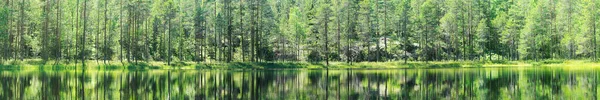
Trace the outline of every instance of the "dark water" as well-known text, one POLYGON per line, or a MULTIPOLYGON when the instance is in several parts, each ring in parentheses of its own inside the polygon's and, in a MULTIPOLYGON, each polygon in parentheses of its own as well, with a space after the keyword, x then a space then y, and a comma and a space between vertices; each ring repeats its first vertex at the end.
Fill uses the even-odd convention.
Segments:
POLYGON ((62 100, 77 99, 102 100, 107 99, 111 100, 118 99, 177 99, 250 99, 261 100, 308 99, 316 100, 333 99, 450 99, 481 99, 485 100, 494 99, 567 99, 585 100, 598 98, 598 69, 537 68, 493 68, 483 69, 469 68, 467 69, 408 69, 386 70, 255 70, 142 70, 136 71, 112 70, 108 71, 100 70, 56 70, 52 71, 30 70, 0 70, 0 100, 58 99, 62 100))

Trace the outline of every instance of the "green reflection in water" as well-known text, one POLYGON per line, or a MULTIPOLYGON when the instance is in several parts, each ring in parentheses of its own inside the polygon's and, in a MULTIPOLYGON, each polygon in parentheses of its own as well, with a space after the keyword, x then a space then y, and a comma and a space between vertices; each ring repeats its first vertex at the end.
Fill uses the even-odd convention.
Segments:
POLYGON ((132 70, 125 71, 121 70, 0 70, 0 100, 37 99, 58 99, 62 100, 79 99, 111 99, 208 99, 253 99, 257 100, 308 99, 320 100, 327 99, 450 99, 504 99, 508 100, 519 99, 596 99, 598 94, 598 76, 596 69, 590 70, 583 69, 573 70, 561 68, 490 68, 484 69, 469 68, 465 69, 408 69, 386 70, 132 70))

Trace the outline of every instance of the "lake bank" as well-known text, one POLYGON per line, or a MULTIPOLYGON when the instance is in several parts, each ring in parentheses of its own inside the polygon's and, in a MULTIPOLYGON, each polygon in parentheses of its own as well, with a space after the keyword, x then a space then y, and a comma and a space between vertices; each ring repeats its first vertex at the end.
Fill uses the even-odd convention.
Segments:
MULTIPOLYGON (((438 68, 476 68, 499 67, 577 67, 600 67, 600 63, 589 60, 553 60, 531 61, 441 61, 419 62, 410 61, 406 63, 402 61, 376 62, 355 62, 351 63, 341 62, 330 62, 329 67, 323 62, 319 63, 299 62, 232 62, 228 63, 222 62, 208 62, 204 63, 188 62, 172 62, 170 66, 165 62, 154 61, 144 62, 132 62, 108 61, 106 62, 91 60, 86 62, 86 68, 93 69, 327 69, 325 68, 334 69, 415 69, 438 68)), ((82 68, 80 63, 73 63, 75 62, 68 63, 64 62, 58 63, 51 61, 44 62, 38 59, 28 59, 21 61, 10 61, 0 64, 0 68, 5 69, 69 69, 82 68)))

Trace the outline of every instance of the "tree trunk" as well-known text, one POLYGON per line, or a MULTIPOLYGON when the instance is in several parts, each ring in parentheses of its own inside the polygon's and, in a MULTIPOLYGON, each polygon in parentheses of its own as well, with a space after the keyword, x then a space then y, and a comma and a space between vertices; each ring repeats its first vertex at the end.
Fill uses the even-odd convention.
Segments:
POLYGON ((43 29, 44 31, 42 39, 42 44, 41 49, 42 47, 40 54, 41 52, 43 62, 46 62, 48 59, 48 38, 48 34, 50 34, 49 27, 48 29, 49 24, 49 20, 50 16, 49 17, 50 7, 50 1, 48 0, 44 2, 46 2, 46 5, 44 5, 44 21, 44 25, 43 29))
POLYGON ((341 44, 340 46, 341 42, 341 27, 340 22, 341 24, 341 18, 340 14, 338 14, 336 20, 337 18, 337 34, 336 38, 337 36, 336 41, 337 53, 338 55, 341 54, 341 44))
POLYGON ((79 5, 80 0, 77 0, 76 9, 76 26, 75 26, 76 28, 75 33, 76 33, 74 37, 76 41, 75 43, 75 47, 73 47, 77 50, 74 51, 73 60, 75 61, 75 65, 77 65, 78 61, 77 61, 80 55, 79 52, 80 47, 79 49, 79 47, 80 43, 79 45, 80 40, 78 39, 80 39, 78 35, 79 35, 79 29, 80 29, 79 25, 80 27, 79 23, 80 25, 79 18, 81 17, 80 15, 79 8, 80 10, 79 5))
MULTIPOLYGON (((100 52, 98 45, 99 47, 99 37, 101 33, 100 30, 100 24, 98 23, 102 22, 100 20, 100 11, 99 9, 101 9, 99 5, 98 3, 97 9, 98 9, 97 11, 97 16, 96 14, 97 22, 97 26, 96 24, 97 28, 96 30, 95 45, 94 45, 96 52, 96 54, 94 60, 95 58, 97 65, 98 63, 98 59, 100 54, 99 50, 100 52)), ((100 1, 98 0, 98 1, 99 4, 100 1)))
POLYGON ((20 19, 21 19, 19 27, 20 28, 19 30, 19 34, 16 36, 18 36, 17 41, 17 48, 20 48, 16 51, 18 56, 21 61, 23 61, 23 55, 24 57, 23 53, 24 54, 23 52, 25 48, 23 40, 23 35, 27 33, 24 33, 24 28, 23 28, 25 25, 24 21, 25 21, 24 19, 25 15, 24 2, 25 4, 24 0, 22 0, 20 9, 21 13, 20 19))
POLYGON ((246 50, 245 41, 245 37, 244 39, 245 34, 244 27, 243 29, 244 24, 243 19, 244 19, 243 15, 244 16, 243 12, 244 10, 244 4, 243 6, 244 0, 240 0, 239 6, 240 6, 239 14, 240 16, 239 25, 240 23, 239 27, 240 26, 239 30, 241 38, 241 45, 240 45, 242 50, 241 53, 242 53, 241 56, 242 56, 241 61, 243 62, 245 61, 245 57, 246 53, 245 55, 246 50))
POLYGON ((56 64, 58 64, 59 63, 61 58, 62 58, 61 53, 62 42, 61 37, 61 24, 60 20, 61 16, 61 11, 62 13, 60 6, 60 0, 57 0, 57 11, 56 11, 57 13, 56 18, 57 16, 56 21, 56 32, 57 42, 54 42, 57 44, 56 49, 57 47, 55 54, 56 58, 55 56, 56 64))
POLYGON ((376 47, 375 54, 376 52, 376 62, 379 62, 380 60, 380 55, 381 57, 380 51, 381 47, 380 49, 380 35, 379 20, 378 21, 379 13, 379 1, 376 1, 375 6, 376 6, 375 11, 375 28, 374 32, 375 31, 376 47))
MULTIPOLYGON (((171 65, 171 49, 170 51, 171 47, 171 18, 167 18, 167 23, 168 29, 167 27, 167 32, 168 38, 167 36, 168 41, 167 46, 168 44, 167 49, 167 59, 166 57, 167 61, 167 64, 170 65, 171 65)), ((169 9, 169 13, 171 12, 169 9)))
MULTIPOLYGON (((594 49, 593 48, 594 52, 593 50, 593 56, 592 56, 594 61, 597 61, 597 42, 596 37, 597 39, 596 32, 596 13, 592 12, 592 20, 591 18, 592 24, 592 29, 593 33, 592 31, 593 43, 592 41, 593 45, 594 49)), ((592 11, 596 11, 595 8, 596 6, 594 1, 593 3, 594 5, 592 7, 592 11)))
POLYGON ((324 31, 325 29, 324 33, 325 43, 325 54, 326 66, 329 66, 329 55, 328 40, 328 18, 329 16, 327 11, 325 14, 324 29, 325 27, 324 31))
POLYGON ((83 29, 83 35, 82 42, 83 44, 81 52, 82 56, 81 58, 82 62, 82 65, 85 69, 85 59, 86 55, 85 52, 86 42, 84 42, 88 39, 86 39, 87 25, 87 0, 84 0, 83 16, 84 17, 83 20, 84 18, 83 29))
POLYGON ((227 61, 228 63, 232 61, 233 55, 233 42, 232 33, 233 29, 232 22, 232 12, 230 6, 230 2, 232 2, 228 0, 227 2, 226 0, 226 8, 227 8, 226 12, 227 16, 227 20, 228 26, 227 25, 228 41, 229 42, 228 49, 229 49, 228 54, 227 61))
POLYGON ((122 14, 123 12, 122 8, 124 8, 124 3, 122 0, 120 6, 121 9, 120 10, 119 18, 120 28, 121 26, 120 31, 121 34, 120 35, 119 45, 121 46, 119 51, 120 51, 119 55, 120 54, 119 58, 121 63, 123 63, 123 56, 124 42, 125 42, 123 38, 124 37, 124 33, 123 30, 124 32, 123 26, 124 26, 123 21, 122 17, 123 18, 122 14))
POLYGON ((347 18, 347 20, 346 20, 348 25, 347 26, 348 30, 347 28, 346 35, 346 53, 348 53, 344 55, 346 55, 346 62, 349 63, 351 62, 352 54, 352 52, 350 50, 351 46, 350 48, 350 40, 351 36, 350 34, 354 32, 353 27, 355 26, 351 26, 354 24, 352 23, 351 25, 350 18, 350 10, 354 10, 352 5, 348 4, 349 8, 346 14, 347 18))
POLYGON ((386 52, 388 51, 387 48, 388 50, 387 39, 388 41, 387 37, 388 33, 387 35, 387 20, 388 22, 387 16, 387 12, 388 8, 387 10, 386 0, 383 0, 384 12, 384 19, 383 17, 384 21, 383 20, 384 24, 383 28, 384 32, 383 30, 384 38, 384 50, 383 50, 385 54, 384 55, 385 60, 387 59, 389 55, 387 54, 390 54, 386 52))
POLYGON ((107 32, 108 28, 107 30, 108 26, 107 22, 108 20, 107 13, 108 9, 107 8, 108 4, 108 0, 105 0, 104 5, 104 34, 103 39, 104 37, 104 44, 103 48, 105 49, 102 50, 103 56, 103 60, 104 64, 106 64, 108 48, 107 32))

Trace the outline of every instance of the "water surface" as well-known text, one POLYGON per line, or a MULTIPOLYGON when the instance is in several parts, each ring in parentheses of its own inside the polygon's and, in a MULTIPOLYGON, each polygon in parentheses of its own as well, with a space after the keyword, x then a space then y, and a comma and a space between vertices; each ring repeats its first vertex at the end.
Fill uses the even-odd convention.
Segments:
POLYGON ((598 95, 598 69, 538 68, 465 68, 461 69, 398 69, 376 70, 245 70, 0 70, 0 100, 38 99, 58 99, 63 100, 78 99, 99 100, 130 99, 212 99, 244 99, 267 100, 302 99, 322 100, 327 99, 427 99, 532 99, 595 99, 598 95))

